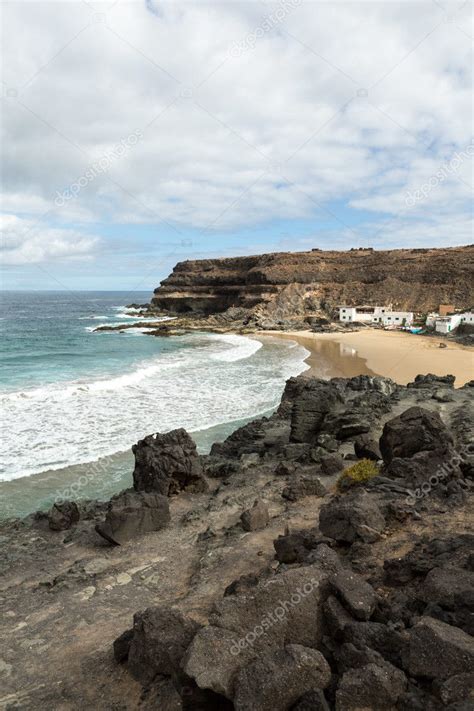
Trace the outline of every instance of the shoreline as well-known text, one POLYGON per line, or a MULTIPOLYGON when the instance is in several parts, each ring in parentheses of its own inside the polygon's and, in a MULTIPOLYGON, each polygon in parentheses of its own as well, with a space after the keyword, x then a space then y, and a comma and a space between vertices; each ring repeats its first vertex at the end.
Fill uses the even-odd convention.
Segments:
POLYGON ((345 333, 316 333, 309 331, 269 331, 258 335, 263 337, 267 334, 276 337, 294 340, 308 350, 310 354, 304 361, 310 366, 303 375, 327 378, 338 377, 352 377, 359 374, 376 375, 390 378, 403 386, 415 379, 416 375, 431 373, 442 376, 450 374, 456 376, 455 386, 460 387, 474 378, 474 354, 471 348, 450 341, 445 348, 438 348, 440 343, 437 339, 400 332, 385 331, 377 329, 364 329, 360 331, 345 333))

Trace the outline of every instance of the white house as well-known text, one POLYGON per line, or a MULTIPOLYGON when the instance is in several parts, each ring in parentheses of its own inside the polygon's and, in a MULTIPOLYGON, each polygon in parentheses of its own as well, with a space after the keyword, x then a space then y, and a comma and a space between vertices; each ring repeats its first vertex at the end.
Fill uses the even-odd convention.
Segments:
POLYGON ((443 318, 437 318, 435 322, 435 331, 441 333, 446 334, 455 330, 461 323, 474 324, 474 312, 466 312, 464 313, 460 313, 452 314, 443 318))
POLYGON ((382 317, 390 307, 385 307, 377 306, 373 307, 367 306, 351 307, 347 306, 339 307, 339 320, 345 322, 380 322, 382 317))
POLYGON ((399 326, 412 324, 413 320, 413 312, 392 311, 390 306, 360 307, 354 307, 344 306, 339 308, 339 320, 343 322, 354 322, 377 323, 383 324, 384 326, 395 325, 399 326))
POLYGON ((381 321, 384 326, 408 326, 412 324, 414 319, 414 315, 413 312, 397 311, 388 311, 382 316, 381 321))

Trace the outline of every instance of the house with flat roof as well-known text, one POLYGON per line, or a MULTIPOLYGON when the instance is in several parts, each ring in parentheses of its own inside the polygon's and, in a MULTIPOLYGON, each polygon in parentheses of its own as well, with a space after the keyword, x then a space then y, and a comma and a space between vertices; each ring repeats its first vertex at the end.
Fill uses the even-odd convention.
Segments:
POLYGON ((342 306, 339 309, 339 318, 340 322, 377 323, 387 326, 401 326, 410 325, 413 321, 414 316, 413 312, 397 311, 392 311, 391 304, 387 306, 356 306, 358 307, 342 306))

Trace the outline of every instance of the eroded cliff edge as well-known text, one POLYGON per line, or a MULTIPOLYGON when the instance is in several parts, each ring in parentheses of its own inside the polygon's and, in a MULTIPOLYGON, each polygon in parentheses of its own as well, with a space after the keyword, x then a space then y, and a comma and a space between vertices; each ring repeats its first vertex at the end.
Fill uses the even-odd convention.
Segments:
POLYGON ((151 304, 154 309, 175 314, 221 314, 230 309, 245 309, 260 314, 266 311, 270 317, 276 309, 287 315, 315 314, 323 312, 329 315, 339 304, 393 304, 393 308, 425 312, 435 309, 442 303, 451 303, 461 306, 467 306, 474 302, 474 245, 436 249, 402 249, 382 251, 363 249, 336 251, 281 252, 253 256, 180 262, 155 291, 151 304))

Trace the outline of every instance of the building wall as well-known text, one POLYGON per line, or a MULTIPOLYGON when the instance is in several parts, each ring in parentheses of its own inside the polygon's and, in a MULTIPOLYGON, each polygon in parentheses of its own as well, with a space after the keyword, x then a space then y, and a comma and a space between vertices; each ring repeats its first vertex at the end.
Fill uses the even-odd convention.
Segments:
POLYGON ((382 318, 382 323, 385 325, 393 325, 402 326, 405 320, 405 324, 408 325, 413 322, 413 312, 401 312, 392 311, 384 314, 382 318))
POLYGON ((455 314, 448 317, 441 319, 437 319, 435 326, 435 330, 440 333, 444 333, 446 334, 452 332, 456 328, 457 328, 462 321, 463 314, 455 314))

